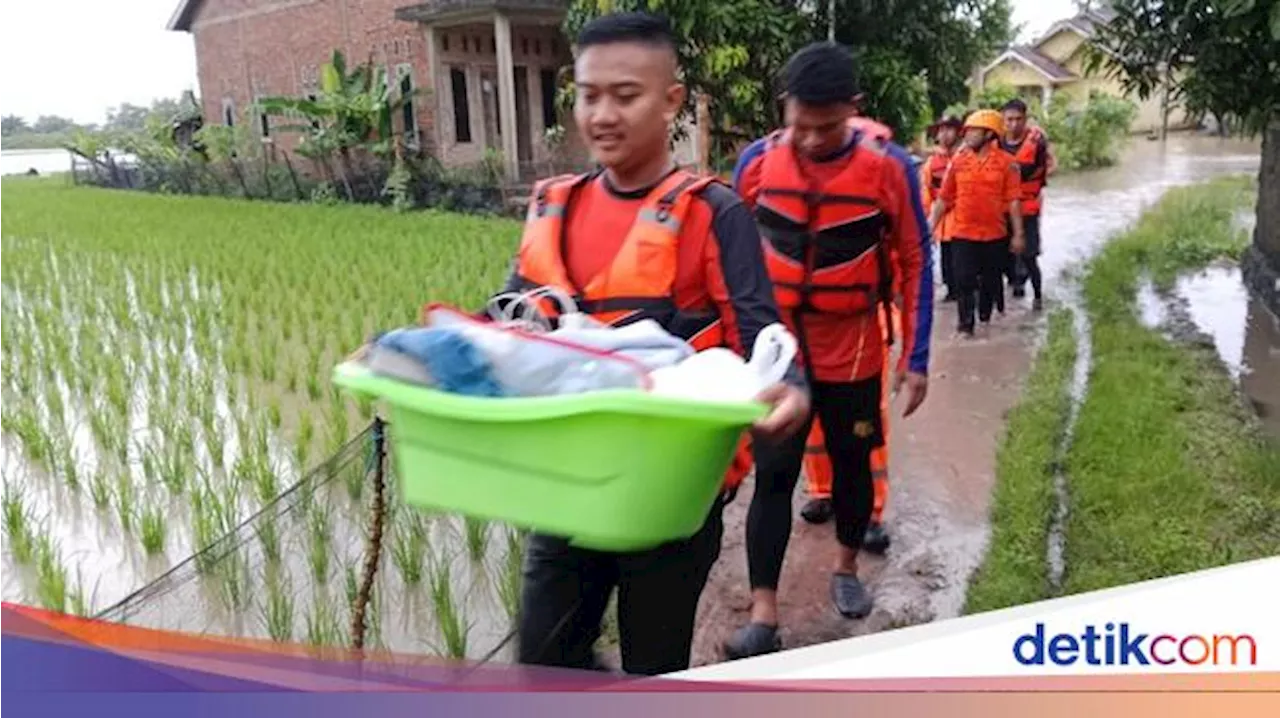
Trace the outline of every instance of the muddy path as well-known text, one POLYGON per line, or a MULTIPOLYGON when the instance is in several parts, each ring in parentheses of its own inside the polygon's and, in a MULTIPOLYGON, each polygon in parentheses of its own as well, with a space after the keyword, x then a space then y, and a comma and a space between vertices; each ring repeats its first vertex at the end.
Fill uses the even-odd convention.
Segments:
MULTIPOLYGON (((1018 398, 1022 380, 1029 369, 1037 322, 1023 301, 1013 301, 1004 317, 993 321, 988 338, 965 340, 954 338, 953 304, 940 306, 935 322, 929 398, 915 416, 892 424, 890 465, 891 487, 884 518, 894 543, 883 558, 864 553, 859 571, 876 598, 875 610, 865 620, 849 621, 835 612, 828 597, 828 580, 835 557, 834 524, 810 525, 798 517, 799 508, 807 498, 803 487, 795 492, 795 517, 779 595, 783 645, 790 648, 954 616, 962 609, 966 582, 983 555, 988 537, 989 500, 995 479, 995 454, 1006 413, 1018 398)), ((693 652, 694 666, 722 661, 722 643, 749 617, 744 524, 753 486, 748 482, 725 514, 725 536, 721 557, 712 574, 700 607, 693 652)))
MULTIPOLYGON (((830 603, 828 582, 835 551, 833 525, 811 526, 797 516, 806 497, 803 487, 795 493, 792 532, 779 593, 784 648, 794 648, 958 615, 963 608, 966 584, 986 553, 997 447, 1003 433, 1006 413, 1017 401, 1040 335, 1041 317, 1029 311, 1029 300, 1008 298, 1008 314, 995 319, 986 337, 969 342, 954 337, 955 305, 938 303, 935 310, 929 398, 915 417, 891 420, 890 492, 884 518, 893 543, 885 557, 863 555, 859 572, 873 593, 877 606, 865 620, 850 621, 839 616, 830 603)), ((1257 172, 1257 144, 1183 135, 1162 144, 1134 139, 1117 167, 1056 177, 1046 191, 1044 255, 1040 258, 1049 309, 1077 304, 1070 277, 1096 250, 1171 186, 1190 184, 1224 172, 1257 172)), ((748 619, 750 607, 745 549, 745 519, 753 488, 748 482, 725 514, 724 545, 701 602, 691 664, 700 666, 723 661, 722 643, 748 619)))

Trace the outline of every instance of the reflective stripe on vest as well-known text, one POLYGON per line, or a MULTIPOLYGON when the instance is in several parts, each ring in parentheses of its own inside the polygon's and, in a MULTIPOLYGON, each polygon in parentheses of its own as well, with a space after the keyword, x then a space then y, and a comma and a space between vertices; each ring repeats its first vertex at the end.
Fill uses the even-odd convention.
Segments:
MULTIPOLYGON (((582 288, 571 282, 564 261, 566 219, 575 194, 598 174, 558 177, 539 184, 534 190, 521 241, 517 269, 523 290, 552 285, 571 296, 581 311, 607 324, 620 325, 653 318, 669 332, 684 339, 699 351, 726 343, 720 320, 714 308, 702 313, 678 312, 673 291, 677 275, 679 238, 687 213, 696 195, 715 179, 697 177, 679 169, 662 180, 644 199, 633 224, 612 262, 582 288)), ((552 318, 560 311, 552 300, 544 300, 541 308, 552 318)))
POLYGON ((786 131, 772 135, 761 162, 761 176, 755 216, 765 242, 766 261, 775 287, 776 300, 781 309, 855 315, 876 311, 879 303, 892 301, 892 275, 884 237, 888 220, 878 193, 888 159, 882 143, 867 137, 862 139, 844 171, 824 187, 811 187, 804 176, 786 131))
POLYGON ((1046 166, 1036 166, 1037 155, 1041 142, 1045 142, 1043 133, 1037 128, 1028 128, 1021 143, 1012 152, 1021 172, 1020 195, 1021 209, 1024 216, 1038 214, 1041 209, 1041 195, 1046 179, 1046 166), (1033 167, 1034 171, 1028 176, 1026 169, 1033 167))

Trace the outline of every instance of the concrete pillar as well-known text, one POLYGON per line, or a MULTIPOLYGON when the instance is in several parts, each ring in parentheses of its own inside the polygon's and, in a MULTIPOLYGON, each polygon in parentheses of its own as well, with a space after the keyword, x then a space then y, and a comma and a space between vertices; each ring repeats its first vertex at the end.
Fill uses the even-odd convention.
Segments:
POLYGON ((1041 100, 1042 104, 1042 114, 1047 117, 1053 93, 1053 88, 1051 84, 1047 84, 1042 87, 1042 96, 1041 100))
POLYGON ((498 11, 494 17, 495 42, 496 46, 498 83, 498 96, 501 119, 502 148, 508 179, 514 182, 519 180, 519 162, 517 126, 517 117, 514 84, 514 69, 511 32, 509 17, 498 11))
POLYGON ((446 119, 443 101, 444 93, 452 87, 446 84, 449 78, 442 76, 434 27, 424 23, 421 27, 426 45, 427 65, 424 69, 426 78, 430 78, 432 97, 434 103, 432 127, 432 144, 440 159, 444 158, 444 144, 442 130, 445 121, 452 121, 451 117, 446 119))

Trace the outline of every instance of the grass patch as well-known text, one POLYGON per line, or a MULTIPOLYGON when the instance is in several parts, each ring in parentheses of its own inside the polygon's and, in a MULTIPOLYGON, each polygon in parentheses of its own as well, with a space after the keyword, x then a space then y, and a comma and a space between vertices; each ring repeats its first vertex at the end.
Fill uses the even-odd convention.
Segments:
POLYGON ((1256 421, 1237 398, 1232 381, 1211 349, 1174 343, 1140 323, 1135 308, 1135 291, 1142 274, 1149 273, 1158 288, 1170 288, 1180 272, 1200 267, 1220 257, 1238 257, 1248 240, 1231 222, 1236 210, 1252 206, 1256 190, 1249 178, 1227 178, 1170 192, 1129 231, 1110 243, 1092 263, 1084 282, 1085 301, 1091 319, 1094 361, 1087 400, 1082 407, 1068 461, 1071 484, 1071 514, 1068 523, 1066 593, 1082 592, 1280 554, 1280 447, 1262 436, 1256 421))
POLYGON ((1047 339, 1036 360, 1019 404, 1011 411, 997 457, 997 483, 993 502, 991 543, 984 562, 972 578, 967 594, 966 613, 975 613, 1043 600, 1048 593, 1047 539, 1049 520, 1054 508, 1053 465, 1057 448, 1066 426, 1070 406, 1069 387, 1076 356, 1076 338, 1070 310, 1062 309, 1050 315, 1047 339))

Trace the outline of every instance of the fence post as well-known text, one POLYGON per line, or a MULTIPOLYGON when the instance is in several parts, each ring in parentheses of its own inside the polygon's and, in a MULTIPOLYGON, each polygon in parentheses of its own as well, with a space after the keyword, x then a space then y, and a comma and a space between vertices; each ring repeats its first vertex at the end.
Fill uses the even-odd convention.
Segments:
POLYGON ((374 451, 374 493, 370 529, 361 584, 352 608, 351 641, 353 648, 360 652, 364 649, 366 626, 366 611, 371 598, 382 547, 385 512, 385 468, 386 464, 385 433, 385 425, 381 418, 375 416, 372 427, 372 436, 374 451))

